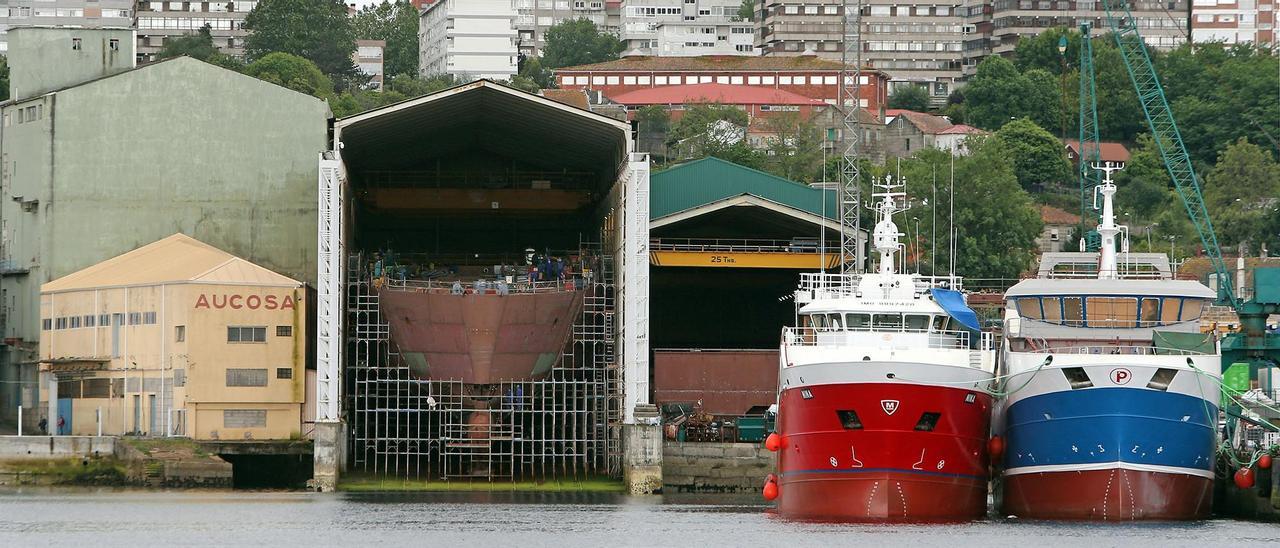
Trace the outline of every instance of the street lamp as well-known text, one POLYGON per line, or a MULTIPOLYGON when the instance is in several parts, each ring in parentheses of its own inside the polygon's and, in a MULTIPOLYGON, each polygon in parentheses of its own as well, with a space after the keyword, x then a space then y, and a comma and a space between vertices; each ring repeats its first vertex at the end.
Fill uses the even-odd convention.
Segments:
POLYGON ((1152 251, 1151 233, 1153 228, 1159 224, 1157 223, 1153 223, 1148 225, 1146 230, 1147 234, 1148 247, 1148 251, 1152 251))

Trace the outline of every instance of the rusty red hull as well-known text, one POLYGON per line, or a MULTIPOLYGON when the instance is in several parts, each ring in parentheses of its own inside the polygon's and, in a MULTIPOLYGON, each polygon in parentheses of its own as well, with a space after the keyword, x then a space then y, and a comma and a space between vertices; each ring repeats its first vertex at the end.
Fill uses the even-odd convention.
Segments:
POLYGON ((737 415, 745 413, 754 406, 767 406, 777 402, 778 350, 760 351, 744 350, 722 351, 659 350, 654 352, 653 364, 654 376, 654 397, 657 404, 684 402, 701 402, 703 412, 719 415, 737 415))
POLYGON ((1212 479, 1195 475, 1111 468, 1098 470, 1030 473, 1005 476, 1004 513, 1031 519, 1048 519, 1126 521, 1141 520, 1187 520, 1207 518, 1211 512, 1213 484, 1212 479))
POLYGON ((864 522, 896 521, 905 522, 942 522, 978 519, 986 514, 987 486, 982 478, 923 474, 909 470, 905 471, 876 470, 850 473, 827 472, 786 480, 782 484, 778 508, 780 515, 794 518, 819 521, 864 522))
POLYGON ((573 325, 581 310, 584 297, 583 289, 541 293, 481 294, 454 295, 447 291, 428 290, 416 291, 383 288, 379 293, 380 305, 400 353, 417 377, 438 380, 459 380, 468 384, 489 384, 504 381, 533 380, 544 377, 558 361, 571 335, 573 325))

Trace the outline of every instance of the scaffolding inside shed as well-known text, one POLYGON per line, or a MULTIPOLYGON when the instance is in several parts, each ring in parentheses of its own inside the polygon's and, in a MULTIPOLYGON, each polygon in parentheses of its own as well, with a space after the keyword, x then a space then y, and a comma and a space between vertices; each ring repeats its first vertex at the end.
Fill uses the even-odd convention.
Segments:
POLYGON ((347 375, 351 469, 376 476, 424 479, 499 481, 621 476, 622 385, 615 350, 616 325, 613 257, 602 254, 601 272, 586 284, 583 308, 572 328, 572 335, 558 362, 544 379, 529 381, 506 381, 484 386, 468 385, 456 380, 423 380, 411 374, 409 364, 400 356, 379 306, 379 297, 360 253, 348 257, 347 298, 348 322, 347 375), (496 402, 485 410, 467 406, 467 401, 480 398, 496 402), (485 413, 487 420, 467 420, 472 413, 485 413))

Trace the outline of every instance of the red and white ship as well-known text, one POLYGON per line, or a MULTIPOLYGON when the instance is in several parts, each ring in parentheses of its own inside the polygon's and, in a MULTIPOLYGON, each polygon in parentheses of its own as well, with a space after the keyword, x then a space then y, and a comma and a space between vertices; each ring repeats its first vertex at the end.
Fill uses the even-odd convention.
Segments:
POLYGON ((877 223, 873 235, 880 262, 876 272, 864 274, 803 274, 796 296, 798 327, 784 328, 781 345, 777 429, 766 444, 778 452, 778 474, 767 479, 765 497, 776 497, 778 513, 787 518, 850 521, 948 521, 980 518, 986 514, 988 485, 987 443, 991 416, 995 353, 989 333, 981 334, 975 313, 966 305, 958 277, 930 276, 901 272, 895 266, 895 256, 903 251, 892 215, 905 210, 905 194, 887 176, 876 196, 877 223))

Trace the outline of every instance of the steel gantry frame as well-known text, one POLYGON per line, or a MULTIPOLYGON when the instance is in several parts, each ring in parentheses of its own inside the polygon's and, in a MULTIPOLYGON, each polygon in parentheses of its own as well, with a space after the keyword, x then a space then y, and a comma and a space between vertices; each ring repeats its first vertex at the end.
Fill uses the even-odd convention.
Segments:
POLYGON ((843 39, 841 85, 839 102, 844 112, 844 148, 842 158, 842 183, 839 202, 841 225, 841 273, 854 273, 862 271, 862 260, 860 218, 859 206, 861 201, 860 166, 858 165, 860 140, 859 113, 861 106, 860 82, 862 74, 861 27, 861 0, 843 0, 843 39))

